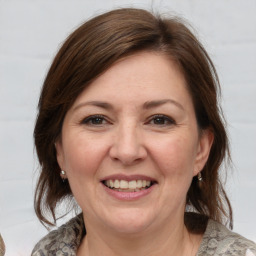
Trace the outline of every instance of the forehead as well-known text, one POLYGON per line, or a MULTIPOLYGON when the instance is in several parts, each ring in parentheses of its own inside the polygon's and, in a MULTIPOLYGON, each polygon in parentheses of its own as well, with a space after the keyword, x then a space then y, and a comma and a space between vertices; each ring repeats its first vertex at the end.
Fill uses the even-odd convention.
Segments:
POLYGON ((186 84, 185 79, 177 64, 168 57, 160 53, 152 52, 140 52, 133 55, 121 59, 113 65, 97 78, 87 87, 84 90, 78 97, 74 105, 76 105, 88 99, 93 100, 106 100, 110 101, 115 100, 116 102, 120 101, 124 103, 130 101, 134 102, 143 100, 159 100, 168 97, 174 98, 177 100, 185 103, 190 100, 190 96, 186 88, 186 84))

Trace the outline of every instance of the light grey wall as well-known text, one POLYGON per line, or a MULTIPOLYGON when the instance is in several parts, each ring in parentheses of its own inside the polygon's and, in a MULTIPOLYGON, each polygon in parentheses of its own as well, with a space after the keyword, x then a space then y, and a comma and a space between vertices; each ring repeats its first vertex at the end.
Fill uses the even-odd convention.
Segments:
POLYGON ((209 52, 218 70, 223 90, 223 105, 229 126, 233 160, 235 168, 228 176, 227 190, 234 208, 235 225, 234 230, 255 241, 256 241, 256 146, 256 10, 256 0, 172 0, 161 1, 139 0, 103 0, 36 0, 0 0, 0 230, 7 246, 7 256, 20 255, 29 255, 33 245, 47 232, 37 220, 33 211, 33 191, 37 173, 37 161, 34 153, 32 135, 38 97, 43 80, 53 57, 61 43, 69 33, 83 21, 94 15, 115 7, 130 6, 146 8, 153 8, 163 13, 173 12, 182 16, 190 21, 197 31, 206 48, 209 52))

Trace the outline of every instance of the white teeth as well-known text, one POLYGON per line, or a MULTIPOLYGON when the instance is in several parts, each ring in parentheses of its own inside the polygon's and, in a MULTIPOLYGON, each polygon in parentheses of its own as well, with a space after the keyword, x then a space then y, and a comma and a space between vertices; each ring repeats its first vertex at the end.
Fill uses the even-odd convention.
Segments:
POLYGON ((134 179, 133 181, 129 181, 129 189, 136 189, 137 183, 134 179))
POLYGON ((119 180, 115 180, 114 183, 114 188, 118 189, 120 186, 119 180))
POLYGON ((137 182, 137 188, 142 188, 142 182, 143 181, 139 180, 137 182))
POLYGON ((125 189, 130 188, 130 186, 128 182, 129 181, 121 180, 119 183, 121 189, 125 189))
POLYGON ((104 183, 107 187, 116 189, 120 191, 124 190, 128 191, 140 191, 140 190, 150 186, 152 184, 151 181, 141 180, 134 180, 130 181, 122 180, 106 180, 104 183))

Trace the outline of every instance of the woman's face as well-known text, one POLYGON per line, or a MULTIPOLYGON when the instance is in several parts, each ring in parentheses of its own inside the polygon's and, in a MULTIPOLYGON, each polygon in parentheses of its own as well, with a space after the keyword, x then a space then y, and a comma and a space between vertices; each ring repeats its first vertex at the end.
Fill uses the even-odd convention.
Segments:
POLYGON ((168 223, 182 221, 187 193, 192 179, 203 167, 207 159, 212 139, 210 132, 204 131, 199 134, 191 97, 186 88, 184 77, 173 61, 162 55, 150 52, 141 52, 119 61, 98 78, 82 92, 66 115, 63 125, 61 138, 56 145, 58 162, 62 170, 65 170, 74 196, 83 211, 86 226, 94 228, 102 227, 124 233, 133 233, 153 230, 162 227, 168 223))

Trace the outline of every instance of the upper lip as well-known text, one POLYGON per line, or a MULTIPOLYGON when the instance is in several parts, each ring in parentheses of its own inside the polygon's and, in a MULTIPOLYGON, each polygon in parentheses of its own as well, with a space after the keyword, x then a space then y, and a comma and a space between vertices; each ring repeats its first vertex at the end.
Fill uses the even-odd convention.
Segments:
POLYGON ((137 180, 141 180, 152 181, 156 182, 157 181, 153 178, 145 175, 130 175, 118 174, 115 174, 107 176, 102 179, 101 178, 101 182, 108 180, 124 180, 128 181, 137 180))

